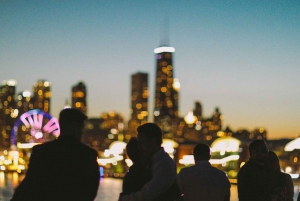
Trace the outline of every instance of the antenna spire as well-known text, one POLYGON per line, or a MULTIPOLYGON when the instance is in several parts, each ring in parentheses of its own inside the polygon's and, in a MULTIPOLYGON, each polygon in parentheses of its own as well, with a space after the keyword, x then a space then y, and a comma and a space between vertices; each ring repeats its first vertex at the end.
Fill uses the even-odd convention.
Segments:
POLYGON ((160 46, 168 46, 169 44, 169 21, 167 17, 165 17, 163 24, 161 27, 161 33, 160 46))

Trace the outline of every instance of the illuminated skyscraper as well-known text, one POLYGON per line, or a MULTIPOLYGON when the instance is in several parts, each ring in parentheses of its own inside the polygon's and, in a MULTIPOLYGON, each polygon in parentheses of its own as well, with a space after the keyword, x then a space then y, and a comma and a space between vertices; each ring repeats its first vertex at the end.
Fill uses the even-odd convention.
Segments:
POLYGON ((138 125, 139 126, 147 122, 148 116, 148 86, 148 74, 139 72, 134 74, 131 77, 131 119, 129 122, 128 129, 130 134, 134 136, 135 136, 138 125))
POLYGON ((19 111, 19 116, 28 111, 33 109, 33 98, 31 96, 31 92, 29 91, 24 91, 20 93, 19 93, 17 97, 17 108, 19 111))
POLYGON ((72 104, 71 102, 72 108, 80 109, 78 110, 82 111, 85 115, 87 111, 87 100, 86 102, 87 92, 86 87, 84 83, 83 82, 79 82, 78 84, 72 87, 72 104))
POLYGON ((174 78, 174 69, 172 61, 173 56, 172 54, 176 50, 172 47, 163 46, 158 48, 153 51, 156 55, 156 70, 155 91, 154 114, 154 122, 162 126, 166 120, 169 121, 169 124, 178 118, 178 93, 180 86, 178 79, 174 78))
POLYGON ((15 96, 16 86, 17 82, 14 80, 5 80, 7 81, 3 81, 3 85, 1 86, 0 87, 0 147, 3 149, 7 149, 10 145, 10 137, 13 126, 16 119, 18 115, 18 111, 16 108, 15 96))
POLYGON ((34 103, 34 109, 39 109, 44 112, 49 113, 50 113, 50 108, 51 90, 51 85, 49 81, 42 80, 38 80, 34 85, 33 91, 34 91, 33 101, 34 103))

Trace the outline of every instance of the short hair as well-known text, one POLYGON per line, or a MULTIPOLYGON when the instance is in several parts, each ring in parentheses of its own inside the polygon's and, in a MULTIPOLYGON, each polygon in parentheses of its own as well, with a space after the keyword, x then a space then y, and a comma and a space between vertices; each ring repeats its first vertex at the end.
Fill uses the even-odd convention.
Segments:
POLYGON ((205 159, 209 160, 211 155, 210 149, 208 145, 201 143, 199 144, 197 144, 194 148, 194 149, 193 153, 194 157, 200 156, 204 159, 207 160, 205 159))
POLYGON ((87 118, 87 116, 80 111, 76 109, 70 108, 66 108, 61 111, 59 115, 59 121, 60 129, 64 132, 68 130, 71 126, 73 127, 77 127, 78 125, 82 125, 87 118))
POLYGON ((140 158, 139 150, 138 146, 138 142, 136 137, 131 137, 129 141, 126 146, 126 150, 127 154, 131 161, 132 160, 134 162, 138 161, 140 158))
POLYGON ((158 125, 154 123, 145 123, 137 128, 138 133, 144 133, 148 140, 155 138, 157 145, 161 146, 162 142, 162 131, 158 125))
POLYGON ((249 145, 249 147, 250 157, 252 153, 251 154, 251 150, 253 150, 258 151, 258 150, 261 146, 262 145, 266 146, 264 145, 266 145, 264 140, 259 139, 255 139, 257 140, 253 140, 249 145))

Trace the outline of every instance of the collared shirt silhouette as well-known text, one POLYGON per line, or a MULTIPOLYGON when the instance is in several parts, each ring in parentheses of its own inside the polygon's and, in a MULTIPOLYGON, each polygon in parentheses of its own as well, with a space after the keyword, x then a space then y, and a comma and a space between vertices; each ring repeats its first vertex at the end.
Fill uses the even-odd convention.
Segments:
POLYGON ((94 200, 97 194, 99 183, 99 168, 96 160, 98 155, 96 151, 81 143, 80 140, 84 123, 87 117, 82 113, 75 109, 65 109, 60 112, 59 120, 61 132, 60 137, 56 140, 39 145, 33 147, 28 170, 26 176, 16 190, 11 201, 90 201, 94 200))
POLYGON ((209 160, 211 156, 210 152, 210 148, 205 144, 199 144, 195 146, 193 154, 194 155, 195 165, 193 166, 181 169, 177 177, 178 179, 178 184, 182 194, 183 194, 183 200, 188 201, 196 201, 200 200, 207 201, 230 201, 230 183, 225 173, 217 168, 211 166, 209 160))

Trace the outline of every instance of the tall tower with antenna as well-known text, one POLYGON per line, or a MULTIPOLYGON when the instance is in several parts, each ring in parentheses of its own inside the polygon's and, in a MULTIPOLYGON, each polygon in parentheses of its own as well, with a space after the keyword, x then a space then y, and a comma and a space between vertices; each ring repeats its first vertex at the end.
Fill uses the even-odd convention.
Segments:
POLYGON ((174 79, 173 53, 174 53, 176 48, 169 46, 168 33, 167 34, 168 26, 166 21, 164 24, 161 42, 160 46, 154 50, 156 62, 155 90, 154 111, 153 116, 154 114, 154 122, 161 126, 164 133, 168 133, 168 129, 171 129, 172 123, 178 119, 178 104, 179 96, 178 98, 179 87, 179 83, 178 79, 174 79))

